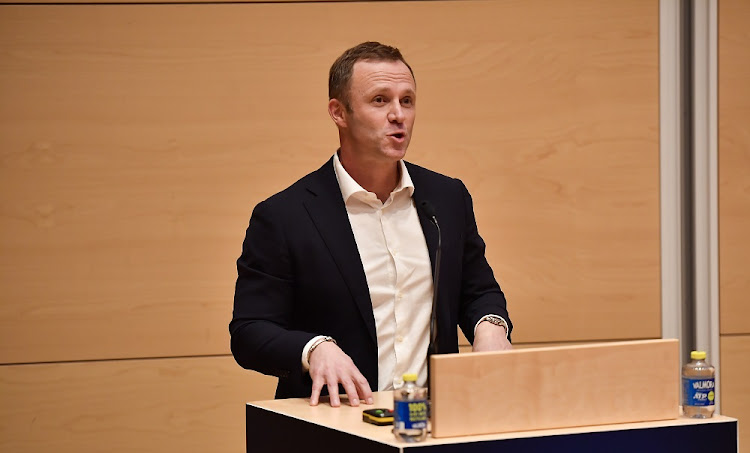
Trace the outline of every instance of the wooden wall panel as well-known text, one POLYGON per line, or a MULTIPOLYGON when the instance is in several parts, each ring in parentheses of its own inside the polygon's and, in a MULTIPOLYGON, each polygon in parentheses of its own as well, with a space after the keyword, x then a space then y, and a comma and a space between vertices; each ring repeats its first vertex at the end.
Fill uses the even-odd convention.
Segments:
POLYGON ((718 113, 719 135, 719 200, 720 318, 720 329, 723 334, 741 333, 750 335, 750 306, 747 301, 750 290, 750 244, 747 239, 750 231, 750 53, 750 3, 742 0, 722 0, 719 4, 719 96, 718 113))
POLYGON ((722 414, 739 419, 739 437, 740 445, 745 447, 740 451, 746 451, 750 445, 750 335, 737 335, 735 336, 722 336, 720 344, 721 350, 721 369, 720 380, 721 410, 722 414))
POLYGON ((721 0, 718 4, 719 8, 718 75, 719 79, 718 96, 719 184, 719 237, 721 362, 720 389, 722 413, 739 419, 739 429, 740 445, 750 446, 750 315, 747 298, 750 293, 750 280, 748 272, 750 265, 750 246, 747 239, 750 228, 750 122, 750 35, 747 25, 750 21, 750 3, 742 0, 721 0))
POLYGON ((4 6, 0 15, 0 145, 2 201, 0 205, 0 284, 5 290, 0 316, 0 361, 7 363, 120 357, 139 357, 226 353, 236 259, 252 205, 323 163, 336 148, 336 132, 325 111, 327 67, 344 48, 370 38, 399 45, 417 72, 420 111, 410 155, 412 161, 464 179, 474 196, 479 226, 489 246, 488 255, 509 298, 518 342, 582 341, 625 338, 651 338, 660 336, 658 180, 658 1, 617 2, 528 0, 524 1, 402 2, 392 20, 372 20, 393 12, 391 2, 281 4, 4 6))
POLYGON ((163 452, 234 452, 245 451, 245 401, 272 399, 276 379, 240 369, 229 356, 205 358, 113 361, 32 365, 0 366, 0 451, 7 452, 163 452))
MULTIPOLYGON (((659 337, 658 112, 658 1, 602 2, 587 0, 401 2, 394 17, 394 2, 355 2, 144 5, 100 4, 25 6, 0 4, 0 273, 0 363, 17 363, 226 354, 236 255, 253 205, 323 163, 336 147, 336 132, 325 111, 327 67, 344 48, 371 38, 400 46, 417 73, 421 113, 408 159, 463 179, 474 195, 479 226, 488 244, 488 255, 509 298, 517 344, 659 337)), ((240 369, 229 356, 0 366, 0 451, 239 451, 244 446, 243 401, 271 398, 275 380, 240 369)))
POLYGON ((418 129, 410 152, 412 159, 465 180, 474 197, 479 226, 488 244, 488 256, 510 301, 511 314, 516 325, 515 341, 522 342, 660 337, 658 205, 658 61, 657 3, 526 2, 505 4, 492 18, 492 36, 484 36, 483 20, 474 14, 456 24, 452 39, 439 41, 444 57, 426 67, 433 78, 417 76, 420 91, 418 129), (532 8, 535 26, 529 23, 532 8), (636 323, 621 322, 636 317, 636 323), (461 71, 472 72, 465 79, 461 71))

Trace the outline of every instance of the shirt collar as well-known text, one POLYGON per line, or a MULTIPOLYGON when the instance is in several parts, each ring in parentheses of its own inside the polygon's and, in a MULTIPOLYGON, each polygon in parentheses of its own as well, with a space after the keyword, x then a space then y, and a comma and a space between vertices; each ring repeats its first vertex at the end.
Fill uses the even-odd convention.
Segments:
MULTIPOLYGON (((375 195, 365 189, 350 176, 341 163, 337 151, 333 157, 333 161, 334 169, 341 192, 345 203, 348 202, 349 198, 355 195, 359 198, 365 197, 368 194, 375 195)), ((396 193, 406 190, 410 198, 414 192, 414 185, 403 160, 399 160, 400 171, 401 177, 398 184, 391 193, 391 197, 396 193)))

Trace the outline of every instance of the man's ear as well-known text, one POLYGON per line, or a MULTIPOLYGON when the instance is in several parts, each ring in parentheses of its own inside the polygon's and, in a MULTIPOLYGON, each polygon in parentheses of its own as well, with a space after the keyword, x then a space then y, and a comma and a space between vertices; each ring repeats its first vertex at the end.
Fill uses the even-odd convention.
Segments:
POLYGON ((328 107, 328 111, 335 124, 340 128, 346 128, 346 108, 342 102, 335 98, 329 100, 328 107))

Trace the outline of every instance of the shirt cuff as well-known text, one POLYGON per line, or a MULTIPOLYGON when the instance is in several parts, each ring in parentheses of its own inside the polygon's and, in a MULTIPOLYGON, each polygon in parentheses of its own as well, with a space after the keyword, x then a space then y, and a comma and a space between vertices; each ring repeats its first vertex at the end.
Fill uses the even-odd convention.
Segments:
MULTIPOLYGON (((474 330, 474 334, 476 337, 476 332, 478 325, 489 318, 498 318, 502 320, 508 325, 507 320, 501 316, 493 314, 489 314, 484 316, 475 324, 474 330)), ((505 328, 506 332, 506 339, 509 339, 509 331, 507 327, 505 328)))
POLYGON ((313 338, 308 342, 307 342, 302 351, 301 363, 304 371, 308 371, 310 366, 308 361, 308 357, 311 347, 317 342, 321 341, 327 337, 323 335, 320 335, 313 338))

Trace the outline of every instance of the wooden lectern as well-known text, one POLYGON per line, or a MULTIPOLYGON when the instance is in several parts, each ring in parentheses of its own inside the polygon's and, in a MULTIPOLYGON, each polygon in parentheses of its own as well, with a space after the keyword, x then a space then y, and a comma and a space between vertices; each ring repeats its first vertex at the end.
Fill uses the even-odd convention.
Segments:
POLYGON ((437 437, 517 431, 673 419, 679 417, 679 345, 677 340, 647 340, 637 341, 523 349, 493 353, 452 354, 433 356, 431 381, 433 418, 432 435, 437 437))
POLYGON ((406 443, 395 439, 389 426, 375 426, 362 422, 362 410, 375 407, 393 408, 392 392, 375 392, 375 405, 348 406, 344 397, 340 408, 332 408, 324 398, 318 406, 312 407, 307 399, 274 400, 248 403, 246 407, 247 452, 398 452, 420 448, 419 452, 578 452, 648 453, 653 452, 737 453, 737 420, 721 416, 703 420, 679 417, 679 364, 676 340, 651 340, 551 348, 539 348, 487 353, 433 356, 433 403, 432 434, 422 443, 406 443))

